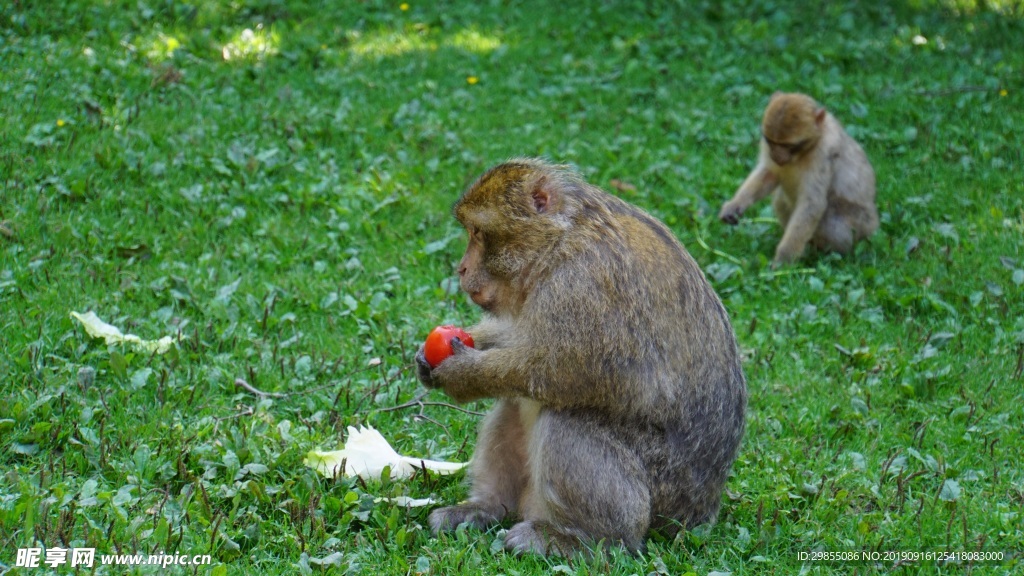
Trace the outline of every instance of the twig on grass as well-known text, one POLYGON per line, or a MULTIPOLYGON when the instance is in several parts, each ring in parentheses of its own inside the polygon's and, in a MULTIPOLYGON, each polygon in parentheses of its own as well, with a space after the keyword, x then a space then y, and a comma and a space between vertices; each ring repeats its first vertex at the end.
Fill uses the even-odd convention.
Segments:
POLYGON ((272 392, 264 392, 255 388, 242 378, 237 378, 234 382, 236 386, 244 389, 250 393, 263 398, 271 397, 272 398, 284 398, 288 394, 272 392))
POLYGON ((429 390, 424 390, 412 399, 402 404, 384 408, 374 409, 378 412, 387 412, 410 408, 417 406, 421 408, 421 417, 422 415, 422 408, 426 406, 440 406, 460 411, 475 416, 483 416, 483 413, 470 410, 444 402, 426 401, 421 400, 429 393, 429 390))
POLYGON ((431 423, 436 425, 444 430, 446 435, 450 436, 450 430, 445 426, 439 422, 431 418, 426 416, 421 412, 420 414, 414 415, 414 419, 420 419, 425 420, 431 423))
POLYGON ((423 390, 414 398, 402 404, 379 409, 376 411, 382 412, 386 412, 409 408, 414 406, 421 405, 422 398, 424 398, 429 392, 429 390, 423 390))
MULTIPOLYGON (((355 369, 345 375, 339 380, 333 381, 329 384, 306 389, 288 392, 264 392, 254 387, 242 378, 236 378, 235 385, 244 389, 250 393, 259 397, 284 398, 299 394, 310 394, 324 390, 334 388, 339 382, 343 382, 350 379, 356 374, 373 368, 377 365, 374 365, 355 369)), ((331 370, 336 370, 341 361, 340 357, 331 370)))

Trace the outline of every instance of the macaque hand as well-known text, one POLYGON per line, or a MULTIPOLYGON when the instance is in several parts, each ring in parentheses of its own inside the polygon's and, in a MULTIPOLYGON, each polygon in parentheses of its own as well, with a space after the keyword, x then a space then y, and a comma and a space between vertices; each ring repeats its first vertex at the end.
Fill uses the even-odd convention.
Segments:
POLYGON ((733 201, 729 201, 724 204, 719 214, 719 219, 723 222, 730 225, 737 225, 744 210, 739 204, 733 201))
POLYGON ((417 379, 427 388, 438 388, 440 385, 433 377, 432 369, 425 357, 425 353, 424 346, 421 345, 415 356, 416 370, 417 379))
POLYGON ((453 354, 430 371, 431 387, 440 388, 450 397, 457 402, 466 402, 478 398, 477 394, 472 393, 467 386, 469 379, 467 375, 475 374, 478 370, 476 365, 482 352, 474 348, 464 345, 459 338, 452 338, 451 343, 453 354))
POLYGON ((473 357, 481 352, 466 345, 458 338, 452 338, 451 343, 453 354, 444 360, 436 367, 431 367, 425 356, 424 346, 420 347, 415 356, 417 378, 425 387, 433 389, 441 388, 451 395, 450 386, 445 384, 453 381, 452 374, 457 374, 466 369, 466 364, 473 361, 473 357))

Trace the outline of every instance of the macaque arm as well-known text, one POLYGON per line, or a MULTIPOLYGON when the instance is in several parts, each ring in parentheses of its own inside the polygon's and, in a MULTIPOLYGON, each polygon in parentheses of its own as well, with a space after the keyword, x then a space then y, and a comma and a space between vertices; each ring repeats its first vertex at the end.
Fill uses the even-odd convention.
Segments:
POLYGON ((552 357, 562 355, 566 351, 552 350, 549 343, 537 342, 480 350, 453 343, 454 354, 432 370, 430 375, 432 387, 442 388, 449 396, 458 402, 467 402, 484 398, 530 398, 546 406, 591 405, 603 405, 607 403, 608 389, 598 383, 608 379, 582 368, 569 379, 556 378, 547 370, 552 357), (592 382, 591 386, 580 386, 580 382, 592 382))
POLYGON ((502 346, 512 329, 510 322, 506 320, 499 319, 494 317, 486 316, 477 324, 465 330, 473 337, 475 348, 481 350, 486 350, 493 347, 502 346))
POLYGON ((720 212, 719 219, 731 224, 737 223, 740 215, 753 204, 767 196, 780 184, 776 175, 770 171, 764 162, 760 162, 746 179, 737 191, 732 199, 725 204, 720 212))
POLYGON ((763 199, 775 189, 779 183, 777 176, 767 168, 768 167, 761 162, 743 183, 734 196, 733 201, 738 201, 744 210, 751 205, 763 199))
POLYGON ((493 348, 485 350, 478 350, 453 343, 454 355, 433 369, 431 376, 434 383, 456 401, 465 402, 484 398, 507 397, 530 397, 527 352, 514 348, 493 348))

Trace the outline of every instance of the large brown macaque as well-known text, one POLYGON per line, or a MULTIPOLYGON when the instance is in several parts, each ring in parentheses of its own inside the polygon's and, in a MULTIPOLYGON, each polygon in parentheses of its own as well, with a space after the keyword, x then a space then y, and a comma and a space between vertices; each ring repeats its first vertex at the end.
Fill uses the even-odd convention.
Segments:
POLYGON ((459 403, 492 397, 498 400, 483 423, 471 464, 472 488, 467 502, 433 511, 429 520, 434 533, 452 530, 464 522, 482 529, 511 516, 519 520, 506 534, 505 547, 518 553, 567 554, 600 542, 640 550, 651 527, 668 531, 715 520, 722 492, 744 431, 746 388, 733 331, 723 305, 691 256, 664 225, 639 209, 584 182, 574 171, 533 159, 516 159, 487 171, 458 199, 453 212, 469 233, 469 244, 458 268, 462 287, 485 312, 482 322, 468 329, 477 346, 473 349, 454 341, 454 355, 432 370, 418 352, 418 376, 426 386, 440 388, 459 403))
POLYGON ((875 174, 863 150, 830 113, 811 98, 803 94, 775 93, 763 114, 759 163, 731 199, 722 206, 719 216, 723 222, 734 225, 749 206, 774 192, 773 207, 784 232, 775 254, 773 268, 800 259, 808 242, 821 250, 849 253, 856 242, 873 234, 878 229, 879 219, 876 205, 875 174))

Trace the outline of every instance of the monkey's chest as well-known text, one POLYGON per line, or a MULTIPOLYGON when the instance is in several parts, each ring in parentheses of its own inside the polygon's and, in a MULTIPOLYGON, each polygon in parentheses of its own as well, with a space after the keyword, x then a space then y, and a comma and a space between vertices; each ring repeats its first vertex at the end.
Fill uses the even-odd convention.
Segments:
POLYGON ((780 212, 786 214, 791 214, 798 200, 796 188, 786 185, 781 185, 774 191, 772 203, 777 213, 780 212))

